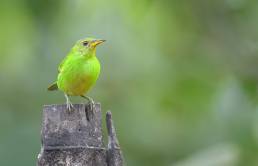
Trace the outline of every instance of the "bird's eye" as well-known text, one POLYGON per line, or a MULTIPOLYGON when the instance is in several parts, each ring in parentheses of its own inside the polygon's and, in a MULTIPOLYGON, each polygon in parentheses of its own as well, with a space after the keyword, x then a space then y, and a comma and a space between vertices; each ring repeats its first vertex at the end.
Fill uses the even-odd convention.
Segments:
POLYGON ((89 42, 88 41, 84 41, 83 44, 83 46, 87 46, 89 42))

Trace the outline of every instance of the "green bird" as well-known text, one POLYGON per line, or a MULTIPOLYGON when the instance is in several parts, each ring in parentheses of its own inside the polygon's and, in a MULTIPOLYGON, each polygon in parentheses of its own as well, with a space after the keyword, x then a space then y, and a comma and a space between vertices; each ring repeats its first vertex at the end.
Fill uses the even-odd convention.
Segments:
POLYGON ((93 107, 94 102, 91 98, 85 95, 89 90, 95 83, 98 78, 100 71, 100 65, 99 61, 96 56, 96 46, 104 42, 105 40, 96 39, 92 38, 88 38, 77 41, 68 54, 59 65, 58 72, 57 81, 48 87, 48 91, 58 90, 58 89, 64 92, 66 100, 67 109, 70 111, 73 106, 68 96, 80 96, 87 99, 93 107))

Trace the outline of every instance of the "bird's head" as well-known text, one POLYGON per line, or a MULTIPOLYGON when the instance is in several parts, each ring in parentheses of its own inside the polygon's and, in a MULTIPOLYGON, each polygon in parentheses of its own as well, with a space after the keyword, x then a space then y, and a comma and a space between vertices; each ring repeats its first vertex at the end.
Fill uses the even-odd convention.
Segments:
POLYGON ((76 42, 76 43, 72 50, 80 53, 81 55, 86 56, 91 56, 95 55, 96 50, 96 46, 106 41, 101 39, 88 38, 84 38, 86 39, 82 39, 76 42))

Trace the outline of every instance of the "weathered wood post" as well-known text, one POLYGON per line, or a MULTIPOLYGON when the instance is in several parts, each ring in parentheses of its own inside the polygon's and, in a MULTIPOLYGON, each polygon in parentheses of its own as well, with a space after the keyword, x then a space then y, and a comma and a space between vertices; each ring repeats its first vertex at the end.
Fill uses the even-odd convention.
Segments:
POLYGON ((40 154, 38 156, 38 166, 122 166, 123 164, 122 154, 116 136, 112 121, 111 112, 108 112, 106 118, 108 133, 108 148, 105 147, 103 139, 103 135, 101 123, 101 111, 100 104, 95 104, 92 111, 88 105, 82 104, 74 104, 75 110, 71 111, 66 110, 66 105, 45 105, 43 111, 43 119, 41 136, 42 140, 42 145, 40 154))
POLYGON ((107 160, 108 166, 119 166, 123 165, 123 160, 122 155, 116 134, 112 119, 112 116, 110 111, 108 111, 106 115, 106 122, 108 134, 108 143, 107 156, 107 160))

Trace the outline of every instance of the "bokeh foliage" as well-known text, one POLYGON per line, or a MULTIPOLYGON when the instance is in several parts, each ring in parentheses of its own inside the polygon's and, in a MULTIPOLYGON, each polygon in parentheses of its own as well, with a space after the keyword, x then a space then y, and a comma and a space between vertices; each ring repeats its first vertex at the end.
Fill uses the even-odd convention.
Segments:
MULTIPOLYGON (((0 111, 0 165, 18 165, 22 166, 35 165, 37 154, 40 148, 40 129, 42 105, 53 103, 64 103, 64 98, 61 92, 50 93, 46 91, 46 87, 56 78, 58 64, 68 51, 76 40, 89 36, 105 39, 109 41, 99 48, 97 53, 102 65, 102 72, 96 85, 89 94, 96 100, 102 103, 103 112, 108 109, 112 110, 120 142, 128 165, 137 166, 205 166, 209 165, 222 166, 253 166, 258 165, 258 97, 257 93, 258 77, 258 1, 252 0, 231 0, 217 1, 197 0, 193 1, 181 0, 97 0, 93 1, 83 0, 0 0, 0 6, 0 111)), ((78 98, 73 98, 73 102, 84 102, 78 98)))

